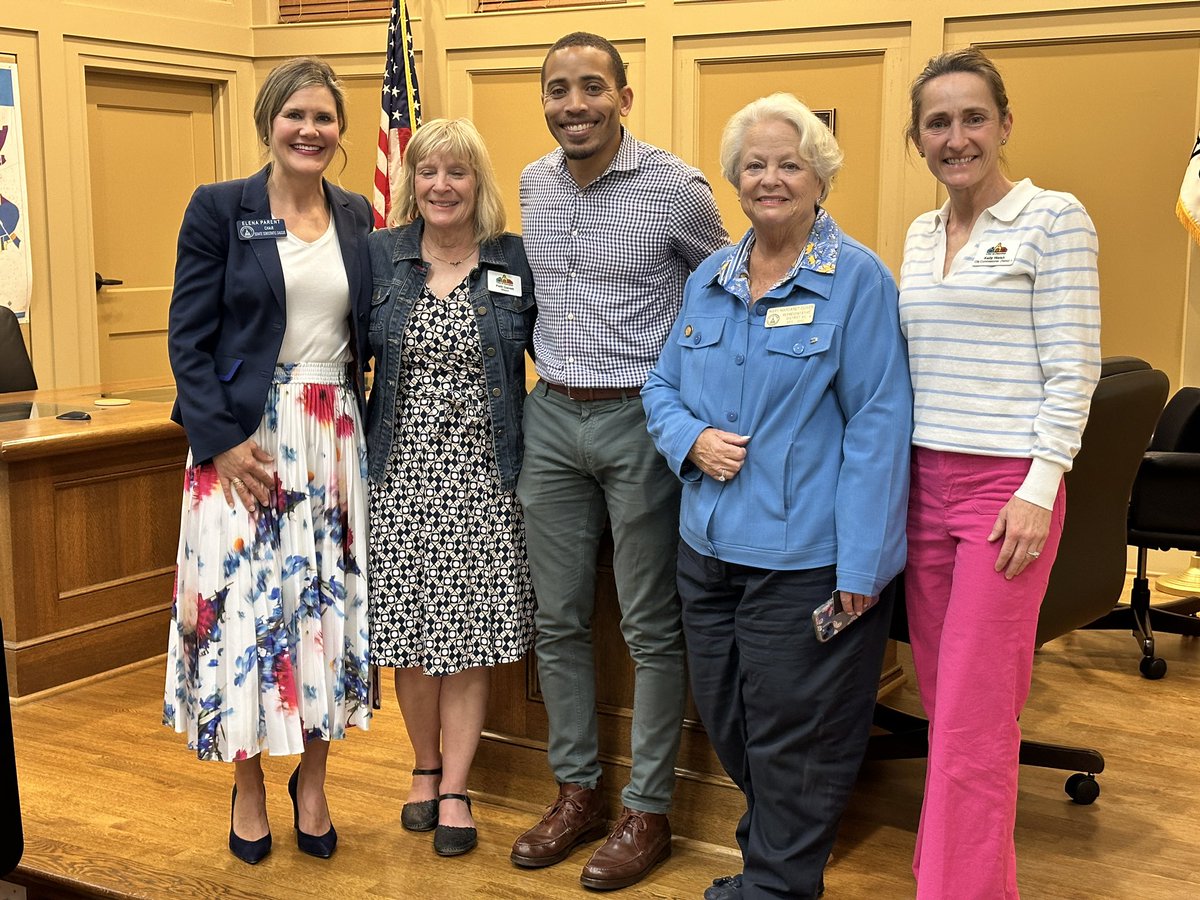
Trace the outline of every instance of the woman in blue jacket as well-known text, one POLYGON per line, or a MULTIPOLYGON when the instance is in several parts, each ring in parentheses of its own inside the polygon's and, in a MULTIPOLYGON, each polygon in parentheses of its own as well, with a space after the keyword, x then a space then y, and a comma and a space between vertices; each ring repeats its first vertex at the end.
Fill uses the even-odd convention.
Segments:
POLYGON ((722 138, 721 163, 752 226, 739 243, 710 257, 688 279, 682 310, 642 393, 655 444, 683 482, 678 577, 693 696, 722 765, 746 795, 747 809, 737 828, 744 872, 715 880, 707 898, 818 897, 822 873, 865 749, 890 614, 890 582, 904 565, 911 392, 893 279, 876 255, 842 232, 822 205, 843 156, 829 129, 789 93, 754 101, 731 118, 722 138), (815 635, 813 613, 832 596, 839 610, 863 615, 860 621, 824 644, 815 635))
POLYGON ((178 392, 173 418, 185 428, 189 444, 163 721, 183 733, 200 758, 235 762, 229 847, 245 863, 258 863, 271 849, 260 754, 303 754, 289 784, 299 849, 328 858, 337 844, 323 789, 329 741, 342 738, 348 725, 367 726, 369 718, 366 558, 366 462, 360 415, 370 281, 366 239, 372 225, 369 203, 326 182, 322 175, 338 151, 346 123, 342 90, 327 63, 306 57, 286 62, 267 75, 256 100, 254 119, 270 163, 251 178, 198 187, 189 203, 180 231, 167 343, 178 392))
POLYGON ((376 365, 368 412, 371 508, 372 654, 377 664, 394 667, 397 696, 414 751, 413 781, 400 819, 408 831, 434 831, 434 850, 445 857, 466 853, 476 845, 477 835, 466 790, 469 772, 484 723, 491 667, 522 658, 533 639, 533 598, 526 558, 523 519, 514 491, 522 453, 521 430, 526 349, 530 346, 534 314, 533 283, 520 238, 504 233, 504 209, 482 138, 467 119, 423 123, 405 150, 400 190, 387 229, 369 240, 375 289, 368 334, 376 365))

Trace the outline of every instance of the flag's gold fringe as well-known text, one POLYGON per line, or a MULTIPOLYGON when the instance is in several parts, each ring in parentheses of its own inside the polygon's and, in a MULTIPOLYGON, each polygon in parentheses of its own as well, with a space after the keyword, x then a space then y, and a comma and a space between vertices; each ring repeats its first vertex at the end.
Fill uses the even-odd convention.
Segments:
POLYGON ((1176 208, 1176 213, 1179 220, 1196 243, 1200 245, 1200 225, 1186 206, 1181 198, 1177 201, 1176 208))

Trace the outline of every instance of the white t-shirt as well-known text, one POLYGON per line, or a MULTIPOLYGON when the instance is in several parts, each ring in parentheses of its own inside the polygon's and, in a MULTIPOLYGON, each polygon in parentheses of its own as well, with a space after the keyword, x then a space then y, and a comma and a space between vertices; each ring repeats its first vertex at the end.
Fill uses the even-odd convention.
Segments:
POLYGON ((348 281, 334 222, 331 215, 329 226, 324 234, 309 244, 291 233, 276 240, 284 277, 287 325, 278 359, 279 364, 299 362, 348 362, 351 358, 349 321, 350 301, 348 281))

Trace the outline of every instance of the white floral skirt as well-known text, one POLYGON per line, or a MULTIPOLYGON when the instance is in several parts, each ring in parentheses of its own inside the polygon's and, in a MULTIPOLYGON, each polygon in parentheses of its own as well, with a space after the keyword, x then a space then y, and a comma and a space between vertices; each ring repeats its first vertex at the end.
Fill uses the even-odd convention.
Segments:
POLYGON ((273 456, 276 481, 269 507, 248 512, 235 497, 235 509, 228 508, 212 461, 194 466, 189 455, 185 478, 174 607, 169 636, 163 723, 187 735, 188 746, 202 759, 239 760, 267 750, 274 755, 300 754, 307 738, 340 739, 349 725, 367 728, 371 714, 368 662, 366 453, 358 407, 343 364, 297 363, 277 366, 262 420, 252 439, 273 456))

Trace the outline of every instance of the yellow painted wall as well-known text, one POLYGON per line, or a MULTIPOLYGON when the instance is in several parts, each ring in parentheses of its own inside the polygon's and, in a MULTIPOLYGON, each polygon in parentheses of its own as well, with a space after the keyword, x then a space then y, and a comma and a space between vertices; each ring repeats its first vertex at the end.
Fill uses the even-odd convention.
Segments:
MULTIPOLYGON (((901 134, 907 114, 906 85, 929 56, 945 48, 979 44, 996 56, 1008 78, 1016 123, 1008 155, 1012 175, 1076 193, 1091 210, 1101 233, 1105 354, 1130 353, 1147 357, 1179 383, 1200 384, 1200 280, 1187 269, 1194 254, 1172 214, 1175 194, 1200 121, 1200 4, 1088 0, 846 0, 836 5, 808 0, 643 0, 592 8, 474 14, 472 0, 410 0, 426 116, 471 115, 491 148, 512 221, 517 228, 516 179, 522 164, 553 147, 541 117, 536 74, 547 45, 568 30, 591 29, 615 41, 626 58, 636 101, 628 125, 639 137, 679 153, 708 173, 730 230, 739 234, 745 225, 716 164, 716 146, 724 119, 737 106, 770 90, 790 89, 817 108, 834 108, 847 163, 828 205, 846 228, 897 267, 905 228, 912 217, 940 202, 936 184, 917 158, 906 154, 901 134)), ((220 177, 248 174, 261 163, 249 115, 256 83, 278 60, 304 52, 325 55, 348 83, 350 163, 339 180, 365 194, 371 185, 385 21, 280 26, 273 24, 273 0, 0 0, 0 52, 17 55, 22 86, 35 284, 29 337, 43 385, 85 383, 97 376, 83 84, 85 68, 107 68, 210 81, 216 83, 220 177)))

